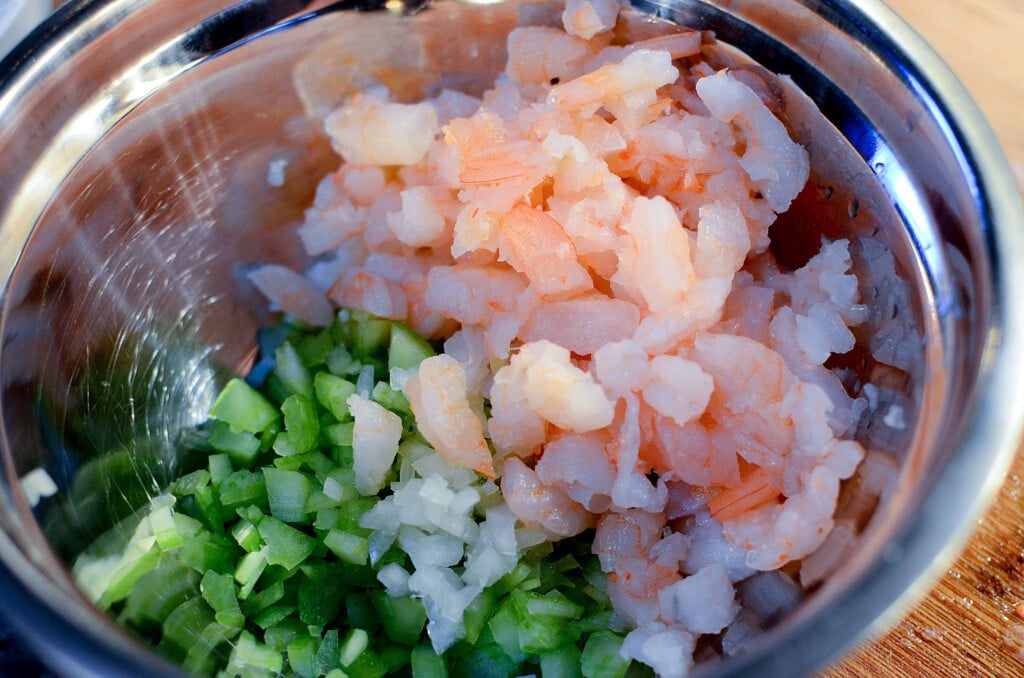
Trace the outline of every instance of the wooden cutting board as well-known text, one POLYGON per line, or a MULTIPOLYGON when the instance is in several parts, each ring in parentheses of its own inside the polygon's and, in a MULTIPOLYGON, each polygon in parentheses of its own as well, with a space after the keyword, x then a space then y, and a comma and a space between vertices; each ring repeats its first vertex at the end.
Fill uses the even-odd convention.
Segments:
MULTIPOLYGON (((975 532, 961 557, 950 567, 928 597, 906 612, 902 620, 888 633, 863 645, 822 674, 831 678, 855 676, 945 677, 966 676, 1024 676, 1024 606, 1018 616, 1016 607, 1024 603, 1024 450, 1019 451, 1009 476, 991 509, 980 519, 975 532)), ((1024 0, 888 0, 890 6, 902 15, 937 50, 965 84, 991 123, 1024 188, 1024 0)))

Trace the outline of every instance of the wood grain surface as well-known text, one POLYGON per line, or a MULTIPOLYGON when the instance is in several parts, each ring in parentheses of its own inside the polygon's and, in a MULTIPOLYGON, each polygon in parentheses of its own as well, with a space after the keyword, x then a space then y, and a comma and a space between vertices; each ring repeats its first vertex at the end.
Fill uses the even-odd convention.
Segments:
MULTIPOLYGON (((957 677, 962 676, 1024 676, 1024 606, 1018 615, 1016 606, 1024 604, 1024 451, 1019 453, 993 507, 981 519, 965 551, 926 598, 910 610, 890 632, 857 648, 852 654, 823 673, 830 678, 857 676, 957 677)), ((1024 188, 1024 0, 888 0, 889 5, 902 15, 934 47, 964 83, 989 119, 1024 188)))

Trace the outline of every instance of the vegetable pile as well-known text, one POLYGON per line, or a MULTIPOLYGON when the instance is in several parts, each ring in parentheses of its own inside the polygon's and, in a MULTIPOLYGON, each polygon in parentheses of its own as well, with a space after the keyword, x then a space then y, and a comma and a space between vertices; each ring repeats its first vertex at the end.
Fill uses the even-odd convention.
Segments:
POLYGON ((591 554, 592 532, 552 544, 540 533, 518 527, 493 480, 439 457, 420 433, 401 385, 434 350, 404 324, 343 310, 332 327, 315 330, 288 323, 264 334, 265 343, 276 344, 251 371, 248 381, 230 380, 210 410, 210 420, 188 437, 205 462, 94 542, 75 562, 74 575, 89 595, 126 626, 190 672, 203 675, 238 676, 272 675, 373 677, 393 673, 427 676, 522 675, 612 677, 625 675, 631 663, 619 653, 628 625, 612 610, 599 560, 591 554), (375 448, 384 437, 393 436, 397 454, 383 465, 375 448))

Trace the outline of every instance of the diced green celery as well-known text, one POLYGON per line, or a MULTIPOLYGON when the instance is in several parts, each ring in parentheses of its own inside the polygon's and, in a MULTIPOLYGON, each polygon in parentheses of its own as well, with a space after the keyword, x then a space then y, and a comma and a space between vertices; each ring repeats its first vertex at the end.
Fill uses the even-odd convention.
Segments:
POLYGON ((475 644, 487 622, 494 612, 495 598, 493 589, 489 587, 474 598, 467 607, 463 616, 463 621, 466 631, 465 640, 471 644, 475 644))
POLYGON ((266 545, 265 549, 268 564, 279 565, 289 570, 293 569, 303 562, 314 550, 316 542, 314 538, 294 528, 271 516, 264 516, 257 524, 257 528, 266 545))
POLYGON ((467 654, 455 660, 452 673, 459 678, 508 678, 508 676, 518 675, 516 670, 520 663, 504 653, 501 647, 492 644, 477 647, 467 654))
POLYGON ((339 668, 334 668, 324 674, 324 678, 354 678, 340 668, 339 668))
MULTIPOLYGON (((206 527, 215 532, 219 532, 223 530, 224 521, 230 517, 230 510, 225 508, 219 498, 219 493, 216 486, 208 485, 197 492, 194 496, 184 498, 192 500, 193 512, 202 522, 206 527)), ((181 510, 187 510, 184 503, 181 510)))
POLYGON ((225 627, 241 628, 245 622, 245 618, 242 614, 237 597, 237 592, 232 576, 228 574, 222 574, 210 571, 204 575, 200 584, 200 589, 203 597, 215 612, 216 620, 225 627))
POLYGON ((275 443, 276 447, 275 450, 278 454, 273 461, 273 467, 288 471, 299 471, 304 467, 302 455, 295 454, 286 436, 281 438, 275 443), (286 443, 285 448, 281 448, 281 445, 286 443), (279 456, 283 453, 286 456, 279 456))
POLYGON ((300 457, 304 465, 311 470, 320 482, 330 474, 334 469, 334 464, 329 458, 320 451, 315 450, 306 453, 300 457))
POLYGON ((141 577, 157 567, 161 558, 161 552, 157 546, 155 537, 149 536, 140 539, 131 541, 126 549, 124 554, 115 567, 107 587, 98 601, 98 605, 105 609, 114 603, 126 597, 141 577))
POLYGON ((395 645, 382 643, 383 647, 378 647, 378 655, 385 668, 385 675, 392 675, 404 673, 406 676, 409 673, 408 668, 410 663, 411 651, 411 647, 403 645, 395 645))
POLYGON ((255 525, 251 522, 247 520, 241 520, 232 527, 231 533, 236 542, 242 547, 244 551, 251 553, 259 550, 264 543, 255 525))
POLYGON ((186 541, 176 554, 180 561, 201 574, 211 570, 218 572, 231 572, 235 566, 239 553, 237 547, 230 541, 220 536, 204 530, 186 541))
POLYGON ((371 395, 372 399, 387 409, 401 415, 407 415, 411 414, 411 407, 406 395, 401 391, 391 388, 389 384, 383 381, 378 381, 373 388, 371 395))
POLYGON ((579 618, 584 612, 583 606, 574 603, 556 589, 544 594, 518 592, 514 593, 517 604, 524 605, 526 614, 531 615, 551 616, 575 619, 579 618))
POLYGON ((275 351, 275 363, 274 373, 281 381, 290 393, 300 395, 306 398, 313 398, 313 381, 312 376, 295 349, 290 343, 286 342, 275 351))
POLYGON ((499 606, 498 610, 490 619, 487 624, 495 641, 500 647, 503 652, 517 664, 525 660, 529 653, 520 648, 519 639, 519 626, 520 620, 515 611, 514 606, 510 598, 506 598, 504 602, 499 606))
POLYGON ((314 378, 314 388, 317 399, 333 416, 339 422, 350 420, 351 416, 347 402, 348 398, 356 393, 356 384, 328 372, 318 372, 314 378))
POLYGON ((266 630, 279 624, 289 616, 296 611, 296 606, 292 604, 278 604, 266 608, 256 615, 253 621, 256 626, 266 630))
POLYGON ((365 651, 369 648, 369 634, 363 629, 353 628, 346 636, 340 645, 340 651, 339 660, 343 668, 347 667, 351 664, 365 651))
POLYGON ((412 674, 413 678, 448 678, 448 672, 447 665, 444 658, 436 654, 433 649, 429 644, 421 644, 413 648, 410 659, 412 674))
POLYGON ((226 627, 219 622, 215 621, 206 625, 197 637, 194 643, 188 648, 187 653, 182 665, 185 670, 190 673, 200 675, 211 673, 222 659, 218 649, 239 632, 239 627, 226 627))
MULTIPOLYGON (((227 422, 217 422, 214 427, 209 437, 209 443, 216 450, 229 456, 231 460, 240 467, 248 467, 252 465, 260 449, 260 440, 254 433, 247 431, 234 431, 227 422)), ((218 478, 213 478, 216 483, 218 478)))
POLYGON ((383 678, 387 672, 387 666, 378 654, 373 650, 368 648, 364 651, 349 665, 344 668, 344 675, 348 678, 383 678))
POLYGON ((278 602, 284 597, 285 591, 283 582, 277 581, 267 586, 261 590, 252 594, 242 603, 241 607, 244 613, 248 616, 252 616, 278 602))
POLYGON ((410 369, 418 366, 421 361, 436 354, 432 346, 422 337, 411 329, 405 323, 393 322, 391 328, 388 355, 388 369, 410 369))
POLYGON ((578 678, 582 676, 580 667, 581 651, 575 644, 571 643, 541 654, 540 659, 541 675, 545 678, 578 678))
POLYGON ((315 662, 317 647, 317 640, 309 636, 299 635, 287 646, 287 656, 290 667, 300 678, 313 678, 317 676, 315 662))
POLYGON ((305 522, 306 513, 305 508, 313 486, 308 476, 300 472, 268 467, 264 467, 263 471, 270 510, 273 516, 279 520, 292 523, 305 522))
POLYGON ((370 598, 376 611, 381 624, 389 639, 393 642, 405 645, 414 645, 418 642, 427 620, 425 609, 421 601, 408 596, 398 597, 389 596, 386 591, 378 590, 370 592, 370 598))
POLYGON ((351 446, 353 440, 354 422, 349 422, 334 424, 324 429, 325 438, 329 444, 337 446, 351 446))
POLYGON ((337 526, 340 513, 338 508, 334 507, 325 507, 317 510, 316 518, 313 525, 316 530, 321 531, 328 531, 337 526))
MULTIPOLYGON (((208 459, 208 465, 210 472, 211 479, 214 483, 218 484, 234 471, 231 459, 227 454, 211 454, 208 459)), ((258 449, 258 440, 257 442, 257 451, 258 449)))
POLYGON ((305 335, 294 341, 294 347, 304 365, 311 368, 319 366, 324 364, 327 356, 335 345, 336 340, 332 333, 330 328, 322 331, 305 335))
POLYGON ((280 413, 266 398, 241 379, 235 378, 230 380, 211 407, 210 416, 216 419, 227 422, 234 430, 258 433, 266 430, 279 419, 280 413))
POLYGON ((162 551, 170 551, 183 545, 184 541, 183 537, 178 531, 173 518, 172 510, 165 505, 150 512, 148 519, 152 527, 152 531, 157 544, 162 551))
POLYGON ((199 469, 177 479, 173 484, 173 491, 176 496, 181 497, 195 494, 200 490, 208 486, 211 480, 211 474, 205 469, 199 469))
POLYGON ((317 675, 323 675, 335 669, 341 668, 339 657, 339 637, 337 629, 331 629, 325 632, 318 648, 315 658, 315 667, 317 675))
POLYGON ((263 473, 242 469, 232 473, 223 480, 218 486, 221 504, 228 509, 251 505, 263 508, 268 507, 267 494, 263 473))
POLYGON ((194 597, 183 602, 166 617, 162 626, 162 643, 169 645, 177 649, 175 653, 182 656, 186 655, 189 649, 198 643, 203 631, 211 624, 215 623, 214 612, 202 597, 194 597))
POLYGON ((351 349, 353 354, 358 357, 368 357, 380 350, 389 342, 391 325, 389 320, 374 317, 358 318, 353 311, 353 323, 351 327, 351 349))
POLYGON ((353 358, 347 346, 343 344, 338 344, 326 355, 326 364, 329 372, 336 376, 343 377, 358 373, 359 369, 359 364, 353 358))
POLYGON ((189 598, 194 597, 199 588, 200 578, 199 574, 173 558, 163 558, 156 568, 139 579, 126 599, 124 609, 118 620, 136 627, 160 626, 166 618, 176 607, 189 598))
MULTIPOLYGON (((580 619, 576 624, 584 633, 589 633, 601 629, 610 630, 617 633, 622 633, 629 630, 629 624, 621 617, 612 610, 608 609, 603 609, 595 612, 580 619)), ((607 604, 610 605, 610 599, 607 604)))
POLYGON ((247 520, 255 524, 266 514, 260 507, 252 505, 247 505, 245 506, 240 506, 235 509, 236 515, 243 520, 247 520))
POLYGON ((342 561, 357 565, 364 565, 368 563, 369 547, 367 538, 352 534, 339 529, 333 528, 324 536, 324 544, 342 561))
POLYGON ((319 422, 313 402, 309 397, 301 394, 294 394, 286 399, 280 407, 284 415, 285 429, 285 434, 279 434, 274 444, 274 451, 281 456, 290 456, 303 454, 315 448, 319 439, 319 422))
POLYGON ((308 625, 325 626, 331 623, 339 614, 348 584, 343 578, 343 573, 338 563, 311 563, 302 565, 298 591, 299 618, 308 625))
POLYGON ((361 628, 371 635, 376 635, 380 628, 377 612, 366 592, 355 590, 347 593, 344 599, 344 609, 345 621, 348 626, 361 628))
POLYGON ((532 572, 531 568, 527 563, 520 561, 511 572, 501 577, 493 586, 494 590, 496 596, 501 597, 530 577, 532 572))
POLYGON ((240 559, 234 572, 234 579, 240 586, 238 598, 243 601, 250 596, 257 582, 267 566, 266 546, 259 551, 248 553, 240 559))
POLYGON ((567 622, 566 618, 549 616, 531 615, 520 618, 518 630, 519 644, 523 651, 532 654, 536 654, 555 649, 563 644, 575 642, 581 637, 581 632, 578 626, 567 622))
POLYGON ((630 662, 620 654, 623 638, 607 630, 597 630, 589 636, 582 652, 580 663, 582 675, 586 678, 624 678, 630 662))
MULTIPOLYGON (((264 636, 264 642, 270 647, 281 652, 287 652, 288 648, 299 638, 310 638, 307 634, 306 626, 293 616, 289 616, 273 626, 266 629, 264 636)), ((292 659, 289 655, 289 663, 292 659)))
POLYGON ((251 676, 268 674, 273 675, 280 673, 283 668, 283 657, 281 653, 257 641, 255 637, 247 631, 242 631, 235 643, 226 670, 229 675, 251 676))

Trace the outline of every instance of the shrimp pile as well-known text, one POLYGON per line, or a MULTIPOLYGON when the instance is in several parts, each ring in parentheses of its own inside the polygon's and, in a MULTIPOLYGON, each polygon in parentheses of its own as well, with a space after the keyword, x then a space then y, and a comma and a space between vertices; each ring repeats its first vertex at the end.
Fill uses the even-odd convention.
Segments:
POLYGON ((397 103, 382 86, 351 97, 324 120, 324 129, 344 163, 322 181, 298 235, 316 262, 304 277, 273 265, 256 270, 252 279, 279 308, 315 326, 329 323, 333 304, 405 322, 425 337, 444 342, 444 354, 426 360, 404 386, 424 437, 448 460, 497 480, 507 505, 522 526, 556 540, 592 530, 615 610, 633 626, 622 651, 668 677, 687 674, 698 637, 722 632, 738 619, 735 585, 757 571, 780 569, 816 551, 831 533, 840 482, 853 474, 865 453, 848 435, 855 407, 824 362, 855 345, 850 327, 864 320, 847 240, 823 241, 820 252, 798 271, 783 271, 769 250, 769 228, 809 180, 809 157, 776 114, 773 94, 746 71, 713 68, 701 54, 705 36, 685 29, 624 44, 622 27, 631 19, 614 0, 568 0, 562 15, 563 27, 519 26, 508 35, 506 69, 482 98, 448 90, 419 103, 397 103))

